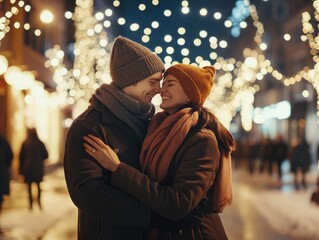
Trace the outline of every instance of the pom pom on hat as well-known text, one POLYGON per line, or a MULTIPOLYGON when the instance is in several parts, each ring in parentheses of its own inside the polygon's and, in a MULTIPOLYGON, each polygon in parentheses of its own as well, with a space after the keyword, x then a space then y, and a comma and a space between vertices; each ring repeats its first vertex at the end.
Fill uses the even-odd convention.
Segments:
POLYGON ((146 47, 125 37, 120 36, 116 38, 113 46, 110 59, 110 74, 112 78, 113 83, 119 88, 123 88, 127 86, 132 85, 148 77, 157 72, 165 70, 164 64, 160 58, 153 52, 152 52, 146 47))
POLYGON ((210 93, 214 84, 214 80, 216 69, 212 66, 208 66, 201 68, 196 66, 185 64, 177 64, 170 67, 165 71, 164 76, 165 77, 170 74, 177 78, 191 102, 195 103, 201 106, 203 105, 210 93))

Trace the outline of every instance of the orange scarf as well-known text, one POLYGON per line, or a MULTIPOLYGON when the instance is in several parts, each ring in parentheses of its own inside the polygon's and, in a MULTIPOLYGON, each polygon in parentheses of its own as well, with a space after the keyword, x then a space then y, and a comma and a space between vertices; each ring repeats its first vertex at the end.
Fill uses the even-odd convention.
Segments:
POLYGON ((221 151, 220 152, 221 156, 219 169, 215 178, 214 189, 213 187, 212 198, 213 196, 212 206, 213 210, 217 213, 221 213, 226 206, 231 204, 232 202, 233 197, 232 188, 232 174, 231 157, 230 153, 226 154, 221 151))
POLYGON ((192 112, 191 108, 185 108, 170 116, 165 112, 161 112, 155 115, 152 119, 146 136, 143 143, 140 155, 140 161, 143 172, 147 174, 150 178, 152 180, 160 182, 164 179, 166 175, 171 162, 175 154, 191 128, 197 124, 198 120, 198 112, 192 112))

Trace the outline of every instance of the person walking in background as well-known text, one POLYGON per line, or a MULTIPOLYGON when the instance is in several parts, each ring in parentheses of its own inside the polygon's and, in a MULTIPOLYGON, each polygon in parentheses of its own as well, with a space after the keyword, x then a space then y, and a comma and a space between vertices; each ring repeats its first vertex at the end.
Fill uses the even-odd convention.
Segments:
POLYGON ((258 142, 253 138, 249 140, 248 145, 247 163, 248 171, 250 175, 254 175, 253 174, 255 171, 257 163, 259 150, 259 142, 258 142))
POLYGON ((319 206, 319 175, 316 182, 316 190, 312 192, 310 200, 310 202, 318 206, 319 206))
POLYGON ((147 125, 155 112, 155 108, 151 101, 154 96, 159 93, 163 72, 165 68, 160 58, 144 46, 124 37, 120 36, 115 40, 110 57, 110 74, 112 78, 111 84, 102 84, 91 98, 89 108, 74 120, 68 132, 65 148, 64 167, 66 182, 71 199, 78 208, 78 240, 104 239, 111 240, 120 239, 143 240, 145 229, 150 223, 150 210, 144 206, 137 200, 128 194, 112 185, 110 181, 110 172, 104 170, 100 164, 83 150, 83 137, 90 133, 98 136, 110 145, 114 146, 122 161, 132 167, 140 170, 139 155, 142 143, 147 129, 147 125))
MULTIPOLYGON (((162 102, 160 106, 164 111, 156 114, 151 121, 141 150, 140 161, 142 168, 142 172, 130 166, 122 161, 122 156, 113 151, 117 147, 111 143, 107 145, 100 139, 92 135, 85 136, 84 148, 87 153, 99 161, 104 167, 112 172, 111 181, 113 186, 123 190, 135 197, 153 211, 152 218, 152 226, 149 239, 194 239, 198 240, 205 239, 228 239, 218 213, 222 212, 225 206, 232 203, 231 158, 230 154, 235 148, 235 142, 231 134, 219 121, 216 116, 202 106, 209 95, 213 86, 215 73, 215 68, 211 66, 200 68, 195 66, 183 64, 176 64, 167 69, 161 92, 162 102)), ((111 139, 111 134, 106 136, 111 139)))
POLYGON ((39 208, 42 209, 41 200, 41 189, 40 184, 43 180, 44 172, 44 160, 48 158, 48 152, 46 148, 44 143, 39 139, 37 132, 35 128, 31 128, 27 130, 27 138, 22 144, 19 156, 20 164, 20 174, 22 174, 24 178, 24 182, 27 184, 28 188, 29 202, 29 207, 32 211, 33 205, 32 183, 35 183, 37 187, 37 200, 39 208))
POLYGON ((284 142, 282 134, 278 134, 275 139, 272 147, 273 155, 272 153, 273 161, 276 163, 277 167, 277 172, 278 180, 281 181, 282 175, 282 164, 284 161, 288 156, 288 145, 284 142))
MULTIPOLYGON (((9 195, 10 193, 10 168, 12 161, 13 157, 13 153, 10 145, 6 139, 2 136, 0 134, 0 216, 1 218, 2 205, 4 198, 3 200, 4 195, 9 195)), ((0 224, 0 234, 2 233, 1 226, 1 221, 0 224)))
POLYGON ((303 139, 298 142, 298 140, 292 142, 296 142, 292 144, 291 159, 291 171, 293 172, 294 178, 294 185, 296 190, 300 190, 300 184, 305 190, 307 187, 306 175, 309 170, 310 165, 311 163, 311 159, 310 155, 309 146, 304 137, 303 139), (300 181, 298 176, 300 171, 301 177, 301 181, 300 181))
MULTIPOLYGON (((261 139, 261 143, 259 153, 260 164, 259 167, 259 173, 261 173, 262 174, 269 169, 269 165, 271 150, 271 141, 268 137, 264 137, 261 139), (268 169, 267 168, 268 165, 268 169)), ((269 170, 268 173, 269 175, 269 170)))

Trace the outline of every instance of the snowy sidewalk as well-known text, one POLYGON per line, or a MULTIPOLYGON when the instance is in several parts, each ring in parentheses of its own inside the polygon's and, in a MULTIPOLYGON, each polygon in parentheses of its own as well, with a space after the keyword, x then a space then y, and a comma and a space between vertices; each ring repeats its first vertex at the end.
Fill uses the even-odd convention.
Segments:
MULTIPOLYGON (((65 215, 74 210, 75 207, 71 201, 67 191, 62 166, 44 177, 44 181, 41 183, 42 193, 42 211, 38 207, 36 201, 34 202, 33 211, 29 210, 28 201, 27 188, 23 182, 16 180, 11 181, 10 189, 11 193, 9 197, 5 198, 3 205, 3 210, 0 217, 1 227, 5 234, 0 235, 0 240, 27 240, 39 239, 39 237, 65 215)), ((76 222, 69 222, 76 228, 76 222)))
POLYGON ((260 175, 258 172, 251 176, 250 176, 243 170, 234 170, 234 178, 237 181, 243 181, 259 187, 256 191, 248 193, 247 197, 256 208, 276 231, 297 240, 319 240, 319 206, 310 203, 311 193, 316 190, 316 183, 318 175, 318 171, 314 169, 308 173, 307 177, 308 187, 306 190, 295 190, 293 184, 293 178, 291 174, 287 173, 284 176, 284 181, 282 185, 278 184, 278 181, 274 180, 275 176, 271 178, 265 174, 260 175))
MULTIPOLYGON (((318 174, 318 170, 314 170, 306 176, 309 184, 308 190, 295 191, 292 182, 292 176, 286 172, 284 179, 284 184, 279 185, 275 177, 271 178, 265 174, 261 175, 257 173, 251 176, 243 169, 238 169, 233 172, 235 184, 246 183, 253 188, 251 191, 245 191, 244 197, 254 206, 276 231, 296 240, 319 240, 319 207, 310 203, 310 198, 312 193, 315 189, 315 185, 318 174)), ((41 212, 35 204, 33 211, 28 210, 28 198, 25 184, 20 181, 11 181, 11 193, 10 197, 5 199, 3 212, 0 217, 1 225, 6 234, 0 236, 0 240, 36 240, 59 221, 69 215, 74 213, 75 207, 71 201, 67 191, 62 166, 50 174, 45 176, 42 186, 43 191, 42 200, 43 209, 41 212)), ((68 224, 76 230, 76 218, 72 219, 68 224)), ((231 239, 234 240, 246 240, 244 239, 231 239)), ((58 238, 62 240, 71 240, 67 239, 58 238)), ((236 201, 236 194, 233 199, 236 201)))

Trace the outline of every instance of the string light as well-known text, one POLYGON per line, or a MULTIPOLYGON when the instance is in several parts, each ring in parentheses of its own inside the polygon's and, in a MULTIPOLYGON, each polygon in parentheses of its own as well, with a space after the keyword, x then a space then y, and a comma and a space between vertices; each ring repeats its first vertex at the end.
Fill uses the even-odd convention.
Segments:
MULTIPOLYGON (((277 79, 283 82, 287 86, 292 85, 303 79, 311 83, 317 93, 317 115, 319 118, 319 59, 318 55, 319 47, 319 34, 313 37, 314 29, 310 22, 310 14, 306 12, 302 14, 303 31, 308 41, 315 64, 311 70, 307 65, 293 76, 287 77, 272 66, 270 61, 265 56, 263 52, 266 48, 262 40, 264 29, 263 25, 259 20, 258 14, 254 5, 250 5, 249 9, 256 31, 254 39, 257 45, 257 49, 253 50, 248 48, 243 50, 244 62, 234 60, 236 68, 231 72, 227 70, 227 66, 232 63, 232 59, 217 58, 215 66, 218 70, 219 75, 217 80, 215 89, 208 100, 208 105, 220 116, 225 116, 224 125, 229 126, 233 116, 235 115, 237 109, 241 109, 241 114, 243 128, 248 131, 251 129, 251 118, 247 119, 247 114, 251 116, 254 94, 259 90, 259 86, 255 84, 255 80, 261 80, 265 74, 271 74, 277 79), (244 98, 251 99, 248 101, 244 98)), ((314 0, 313 5, 315 10, 314 15, 316 21, 319 22, 319 0, 314 0)))
MULTIPOLYGON (((19 1, 11 1, 9 2, 13 5, 12 6, 9 10, 5 12, 4 16, 0 17, 0 43, 1 45, 1 41, 5 36, 6 34, 10 32, 11 28, 10 26, 11 24, 12 17, 19 14, 21 11, 29 12, 31 11, 31 7, 30 5, 26 5, 25 1, 21 0, 19 1)), ((24 23, 17 22, 13 23, 14 28, 19 28, 20 26, 24 26, 24 29, 28 31, 29 29, 30 31, 30 24, 28 23, 24 23)), ((37 28, 35 32, 34 30, 34 34, 37 38, 39 31, 37 28)), ((48 17, 53 18, 52 14, 48 17)), ((22 19, 25 20, 25 18, 22 19)))

